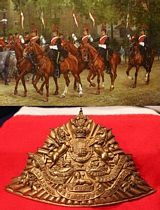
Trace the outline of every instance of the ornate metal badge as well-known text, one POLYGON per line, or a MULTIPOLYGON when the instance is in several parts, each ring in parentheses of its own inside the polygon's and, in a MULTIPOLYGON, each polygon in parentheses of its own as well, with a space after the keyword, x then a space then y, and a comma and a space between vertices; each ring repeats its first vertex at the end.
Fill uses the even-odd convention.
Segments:
POLYGON ((115 204, 140 198, 155 192, 140 175, 136 170, 132 158, 132 154, 125 154, 123 150, 119 148, 111 129, 101 126, 83 114, 82 109, 81 108, 79 114, 77 115, 66 124, 51 130, 50 134, 45 142, 43 147, 38 149, 37 153, 29 153, 25 170, 21 172, 20 176, 12 179, 12 181, 6 188, 6 190, 13 193, 24 197, 43 202, 67 206, 98 206, 115 204))

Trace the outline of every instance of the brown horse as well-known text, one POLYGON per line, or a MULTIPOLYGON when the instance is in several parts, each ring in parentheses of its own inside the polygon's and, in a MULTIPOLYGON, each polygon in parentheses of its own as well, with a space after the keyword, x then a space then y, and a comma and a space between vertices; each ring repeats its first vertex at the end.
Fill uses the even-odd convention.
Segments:
MULTIPOLYGON (((76 57, 78 61, 78 65, 79 75, 84 69, 88 69, 92 66, 89 66, 89 62, 88 59, 84 60, 82 59, 82 55, 79 47, 76 47, 72 42, 68 41, 63 45, 65 50, 66 50, 76 57)), ((87 76, 87 79, 90 85, 88 86, 94 86, 95 88, 96 84, 91 81, 97 76, 95 75, 97 75, 95 71, 89 71, 89 78, 90 78, 89 80, 87 76)), ((101 87, 104 88, 104 76, 103 72, 101 73, 102 79, 102 83, 101 87)), ((77 88, 76 83, 75 81, 74 83, 74 89, 76 89, 77 88)))
MULTIPOLYGON (((29 43, 27 47, 25 48, 24 53, 25 55, 30 53, 32 52, 34 53, 34 57, 37 64, 36 64, 38 68, 38 71, 36 75, 36 78, 33 84, 37 92, 41 94, 42 96, 43 92, 43 88, 45 84, 46 86, 46 97, 44 101, 48 101, 49 93, 49 77, 52 75, 54 79, 56 87, 55 95, 56 94, 58 94, 58 88, 59 90, 57 79, 54 75, 54 71, 55 69, 53 64, 50 59, 48 55, 38 44, 34 43, 29 43), (37 84, 41 76, 43 76, 45 79, 40 88, 40 89, 37 88, 37 84)), ((75 57, 70 54, 69 54, 67 58, 65 58, 63 62, 60 62, 60 73, 63 74, 64 78, 66 82, 65 90, 61 96, 61 98, 65 96, 68 90, 68 87, 70 82, 68 74, 70 70, 73 76, 74 76, 76 80, 79 84, 79 95, 80 97, 83 95, 81 81, 78 72, 78 63, 76 58, 75 60, 75 57)))
MULTIPOLYGON (((102 81, 104 81, 104 75, 105 65, 103 60, 99 54, 96 49, 89 44, 88 43, 86 44, 81 44, 80 47, 81 52, 83 61, 89 61, 88 66, 89 64, 90 70, 87 79, 91 85, 91 86, 95 86, 94 82, 93 84, 92 82, 90 78, 91 78, 91 76, 96 74, 97 76, 97 81, 98 85, 96 94, 100 94, 100 76, 102 77, 102 81)), ((117 66, 121 61, 120 56, 118 52, 114 52, 109 58, 110 66, 112 70, 110 74, 111 82, 110 90, 113 90, 114 88, 114 82, 117 76, 117 66)))
POLYGON ((155 52, 156 52, 155 50, 151 50, 151 51, 148 56, 149 56, 149 66, 146 66, 145 64, 144 57, 141 55, 140 48, 138 40, 137 35, 134 35, 130 41, 131 46, 131 50, 130 50, 128 66, 126 73, 129 79, 133 79, 129 74, 130 71, 132 67, 136 67, 135 76, 134 85, 133 83, 133 88, 135 88, 137 84, 137 79, 138 73, 140 66, 142 66, 146 69, 146 73, 145 78, 146 84, 149 84, 150 76, 151 69, 153 64, 155 52))
MULTIPOLYGON (((88 63, 83 61, 82 58, 81 53, 79 49, 80 48, 78 48, 72 43, 68 40, 67 40, 63 46, 65 50, 69 52, 74 56, 77 58, 78 62, 78 73, 80 74, 83 70, 88 68, 88 63)), ((74 87, 75 91, 77 89, 76 80, 74 82, 74 87)))
POLYGON ((34 69, 34 67, 32 63, 30 58, 26 56, 24 58, 23 53, 24 48, 22 46, 19 42, 14 42, 13 44, 12 42, 12 47, 14 48, 17 61, 16 67, 17 67, 19 74, 19 75, 16 80, 16 83, 14 93, 16 95, 18 91, 17 88, 18 90, 18 85, 20 80, 21 80, 24 88, 24 92, 23 95, 25 98, 27 94, 27 90, 24 76, 30 72, 34 69))

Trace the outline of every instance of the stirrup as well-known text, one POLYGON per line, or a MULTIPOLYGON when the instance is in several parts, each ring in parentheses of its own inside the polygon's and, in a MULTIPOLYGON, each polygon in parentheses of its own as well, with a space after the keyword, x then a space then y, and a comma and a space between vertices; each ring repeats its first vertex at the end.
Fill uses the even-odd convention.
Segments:
POLYGON ((109 74, 111 73, 111 68, 109 67, 106 68, 106 73, 109 74))

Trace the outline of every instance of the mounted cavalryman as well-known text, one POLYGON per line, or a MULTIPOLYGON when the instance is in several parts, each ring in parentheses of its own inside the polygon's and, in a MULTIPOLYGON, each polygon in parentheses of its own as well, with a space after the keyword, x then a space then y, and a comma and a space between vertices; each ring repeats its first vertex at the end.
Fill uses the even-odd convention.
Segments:
POLYGON ((140 32, 140 35, 138 39, 139 44, 140 48, 140 51, 144 60, 144 65, 148 70, 150 67, 149 54, 151 51, 150 46, 149 48, 149 43, 148 38, 145 33, 145 29, 143 27, 140 32))
POLYGON ((103 23, 101 29, 101 36, 98 38, 94 39, 94 43, 95 42, 99 41, 99 48, 98 50, 100 55, 103 59, 105 64, 106 72, 106 73, 110 74, 111 70, 109 60, 107 60, 107 52, 109 48, 108 49, 110 42, 110 40, 106 32, 106 27, 103 23))
POLYGON ((60 75, 60 63, 59 65, 60 57, 60 51, 62 47, 61 44, 61 38, 59 36, 58 29, 56 25, 54 25, 53 28, 52 32, 53 34, 53 38, 52 36, 51 42, 49 47, 52 51, 53 49, 53 54, 52 58, 54 63, 55 69, 55 73, 56 77, 58 77, 59 79, 60 75))

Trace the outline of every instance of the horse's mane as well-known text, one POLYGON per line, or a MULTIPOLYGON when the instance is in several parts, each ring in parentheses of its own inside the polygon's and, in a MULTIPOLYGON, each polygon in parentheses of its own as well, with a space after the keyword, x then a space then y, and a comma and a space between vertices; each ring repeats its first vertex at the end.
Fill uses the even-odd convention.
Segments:
POLYGON ((21 44, 17 41, 15 41, 15 46, 17 46, 20 51, 23 52, 24 49, 21 44))
POLYGON ((98 53, 96 49, 91 45, 88 43, 84 44, 84 46, 88 47, 90 49, 91 49, 96 53, 98 53))
POLYGON ((41 46, 36 43, 34 43, 34 45, 37 51, 41 53, 45 52, 44 51, 44 50, 41 46))

